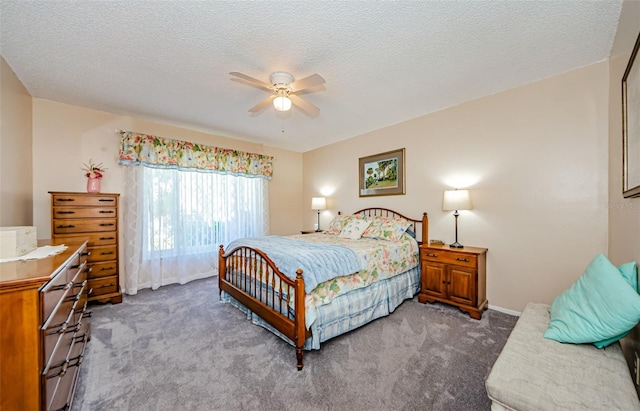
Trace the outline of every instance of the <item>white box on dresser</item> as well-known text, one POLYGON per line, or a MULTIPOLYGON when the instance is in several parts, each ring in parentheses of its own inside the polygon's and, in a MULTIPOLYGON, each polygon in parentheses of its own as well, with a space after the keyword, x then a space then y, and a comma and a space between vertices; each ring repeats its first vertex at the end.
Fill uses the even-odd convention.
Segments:
POLYGON ((9 227, 0 227, 0 259, 19 257, 37 249, 37 229, 33 226, 11 226, 9 227))

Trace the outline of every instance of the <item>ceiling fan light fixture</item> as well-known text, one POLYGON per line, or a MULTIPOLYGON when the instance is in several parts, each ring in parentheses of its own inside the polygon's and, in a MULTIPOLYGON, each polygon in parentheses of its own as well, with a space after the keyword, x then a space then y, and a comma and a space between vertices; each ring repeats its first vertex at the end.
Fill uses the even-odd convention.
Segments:
POLYGON ((274 108, 279 111, 287 111, 291 109, 292 103, 289 97, 287 92, 283 89, 279 89, 277 92, 277 97, 273 101, 274 108))

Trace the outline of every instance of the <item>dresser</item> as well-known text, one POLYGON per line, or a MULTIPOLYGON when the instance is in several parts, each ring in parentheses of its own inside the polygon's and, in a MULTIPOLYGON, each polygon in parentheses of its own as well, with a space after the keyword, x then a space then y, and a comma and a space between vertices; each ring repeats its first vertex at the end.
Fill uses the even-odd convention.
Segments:
POLYGON ((421 289, 418 298, 421 303, 432 302, 440 302, 456 306, 462 311, 469 314, 474 319, 481 319, 482 312, 489 306, 486 296, 486 248, 469 247, 459 248, 451 248, 447 245, 438 246, 420 245, 421 289))
MULTIPOLYGON (((0 409, 25 411, 38 410, 68 410, 71 406, 86 343, 90 335, 89 314, 87 310, 87 299, 88 283, 86 277, 87 239, 64 242, 68 249, 59 254, 41 259, 0 263, 0 322, 2 329, 0 336, 0 409)), ((38 246, 54 244, 54 241, 40 241, 38 246)))
POLYGON ((87 276, 89 283, 89 301, 118 303, 122 302, 122 297, 119 278, 119 249, 118 210, 119 194, 97 193, 49 192, 51 196, 51 232, 54 239, 62 242, 76 238, 88 238, 87 276))

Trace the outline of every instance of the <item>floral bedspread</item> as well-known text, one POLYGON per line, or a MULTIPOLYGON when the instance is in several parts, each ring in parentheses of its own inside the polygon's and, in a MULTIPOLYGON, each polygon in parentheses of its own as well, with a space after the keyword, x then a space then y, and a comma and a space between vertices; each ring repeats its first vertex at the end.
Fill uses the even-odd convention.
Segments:
POLYGON ((419 262, 419 249, 416 240, 407 235, 402 236, 399 241, 391 241, 362 238, 354 240, 322 233, 318 234, 295 235, 291 237, 299 240, 345 246, 351 249, 355 252, 365 268, 357 273, 345 276, 338 277, 320 284, 310 293, 306 295, 305 304, 307 313, 306 318, 307 329, 316 320, 315 311, 317 307, 328 303, 337 296, 358 288, 362 288, 376 281, 385 279, 404 272, 417 266, 419 262))

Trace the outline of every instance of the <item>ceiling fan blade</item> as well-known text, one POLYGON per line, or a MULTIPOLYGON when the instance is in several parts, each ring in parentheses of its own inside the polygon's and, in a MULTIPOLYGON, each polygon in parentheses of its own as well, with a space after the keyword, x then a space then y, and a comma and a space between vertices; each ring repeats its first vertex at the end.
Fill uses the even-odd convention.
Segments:
MULTIPOLYGON (((238 72, 230 72, 229 74, 245 81, 249 85, 250 85, 271 91, 273 90, 273 87, 267 83, 266 83, 254 78, 238 72)), ((238 80, 236 79, 231 79, 234 80, 238 80)))
POLYGON ((260 111, 270 104, 271 102, 275 97, 275 95, 271 95, 247 111, 254 113, 256 113, 260 111))
POLYGON ((307 77, 300 80, 295 81, 288 86, 293 92, 297 92, 302 90, 320 85, 325 83, 324 78, 317 74, 312 75, 307 77))
POLYGON ((310 117, 315 117, 319 114, 320 110, 319 108, 313 105, 300 97, 292 94, 288 96, 292 101, 293 105, 294 104, 307 113, 310 117))

